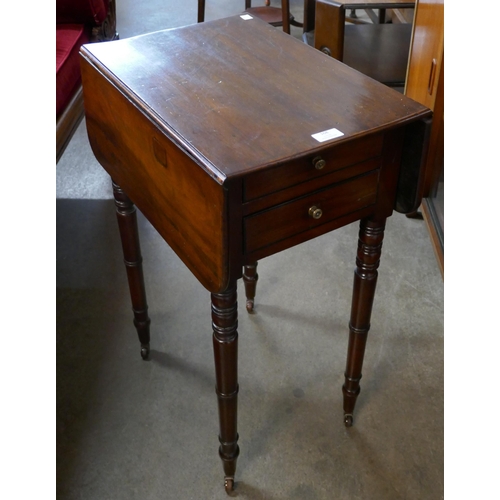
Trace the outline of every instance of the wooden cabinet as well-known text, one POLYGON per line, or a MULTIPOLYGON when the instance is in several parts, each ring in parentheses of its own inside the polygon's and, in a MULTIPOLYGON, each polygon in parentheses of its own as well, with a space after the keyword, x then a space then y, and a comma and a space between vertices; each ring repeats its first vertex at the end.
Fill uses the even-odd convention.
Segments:
POLYGON ((418 0, 416 6, 414 26, 411 45, 407 79, 405 92, 408 96, 433 110, 434 115, 425 170, 424 199, 422 203, 422 211, 428 227, 441 271, 444 275, 444 0, 418 0))

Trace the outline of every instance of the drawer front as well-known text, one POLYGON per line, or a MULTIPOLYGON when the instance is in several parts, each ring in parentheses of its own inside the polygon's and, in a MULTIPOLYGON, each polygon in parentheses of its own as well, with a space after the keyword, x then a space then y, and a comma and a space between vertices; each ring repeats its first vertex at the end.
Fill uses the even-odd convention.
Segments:
POLYGON ((284 165, 281 165, 252 174, 245 179, 244 192, 244 201, 250 201, 281 190, 331 173, 349 166, 381 155, 383 143, 383 134, 377 134, 330 148, 320 153, 288 162, 284 165), (316 163, 319 158, 325 163, 316 163))
POLYGON ((250 253, 283 240, 305 232, 343 216, 371 205, 375 204, 377 196, 378 175, 379 171, 375 170, 369 173, 332 186, 245 218, 244 221, 245 253, 250 253))

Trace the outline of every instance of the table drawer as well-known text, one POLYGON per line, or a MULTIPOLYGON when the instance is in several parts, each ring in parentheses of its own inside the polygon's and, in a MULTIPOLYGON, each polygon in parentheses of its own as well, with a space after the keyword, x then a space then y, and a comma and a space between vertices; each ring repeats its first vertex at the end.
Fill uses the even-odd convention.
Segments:
POLYGON ((376 203, 379 170, 375 170, 366 174, 341 183, 335 184, 323 189, 248 217, 244 218, 244 249, 247 254, 307 231, 350 213, 376 203))
POLYGON ((343 168, 381 155, 383 143, 383 134, 376 134, 330 148, 319 153, 288 162, 284 165, 281 165, 251 174, 245 179, 244 190, 244 201, 250 201, 274 192, 326 175, 343 168), (324 163, 316 164, 319 157, 324 163))

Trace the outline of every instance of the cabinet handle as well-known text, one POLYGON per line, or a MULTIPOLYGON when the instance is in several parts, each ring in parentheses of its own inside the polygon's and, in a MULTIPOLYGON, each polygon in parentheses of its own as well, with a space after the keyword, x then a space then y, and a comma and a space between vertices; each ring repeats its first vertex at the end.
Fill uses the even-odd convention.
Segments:
POLYGON ((320 170, 324 168, 326 164, 326 161, 319 156, 316 156, 312 161, 313 166, 318 170, 320 170))
POLYGON ((320 49, 320 51, 327 55, 331 57, 332 55, 330 48, 326 46, 322 46, 320 49))
POLYGON ((313 207, 310 207, 308 212, 310 217, 314 218, 315 219, 319 219, 322 215, 323 213, 321 209, 315 206, 311 206, 313 207))
POLYGON ((435 77, 436 70, 437 66, 437 61, 434 57, 431 63, 431 67, 428 85, 428 95, 432 95, 435 77))

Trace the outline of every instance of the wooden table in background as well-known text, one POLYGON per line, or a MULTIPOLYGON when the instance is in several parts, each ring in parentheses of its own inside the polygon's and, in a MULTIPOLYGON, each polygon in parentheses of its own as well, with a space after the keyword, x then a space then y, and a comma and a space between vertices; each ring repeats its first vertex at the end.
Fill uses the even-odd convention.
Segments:
POLYGON ((234 17, 81 48, 87 131, 94 154, 113 179, 116 207, 137 330, 143 357, 149 356, 149 324, 135 211, 135 204, 211 295, 213 342, 220 424, 220 456, 224 466, 226 491, 232 491, 238 454, 237 413, 237 280, 245 274, 249 302, 254 299, 257 261, 360 219, 344 391, 345 424, 350 426, 360 380, 386 218, 394 211, 411 212, 419 205, 422 156, 431 111, 259 20, 234 17))
MULTIPOLYGON (((388 24, 346 24, 346 12, 352 9, 406 9, 415 7, 415 0, 316 0, 315 4, 314 47, 332 57, 385 84, 395 86, 403 86, 405 80, 411 35, 411 24, 392 23, 388 24)), ((309 22, 305 32, 312 32, 309 22)))

